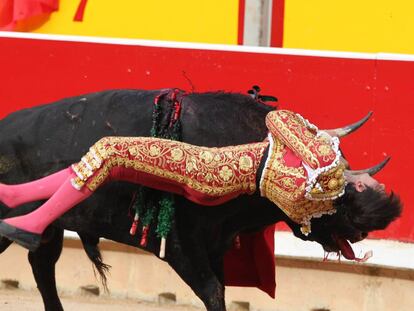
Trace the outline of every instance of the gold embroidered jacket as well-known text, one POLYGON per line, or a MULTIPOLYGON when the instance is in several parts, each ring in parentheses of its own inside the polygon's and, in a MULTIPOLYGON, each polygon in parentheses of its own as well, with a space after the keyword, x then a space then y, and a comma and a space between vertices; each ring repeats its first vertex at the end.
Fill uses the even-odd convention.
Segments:
POLYGON ((290 111, 279 110, 270 112, 266 118, 266 124, 270 131, 269 138, 271 145, 268 158, 262 175, 260 188, 262 196, 266 197, 276 204, 294 221, 303 225, 302 230, 307 234, 310 230, 310 218, 334 213, 333 200, 344 193, 345 184, 344 171, 345 167, 340 161, 339 140, 335 137, 331 137, 323 131, 318 131, 317 127, 311 124, 301 116, 290 111))

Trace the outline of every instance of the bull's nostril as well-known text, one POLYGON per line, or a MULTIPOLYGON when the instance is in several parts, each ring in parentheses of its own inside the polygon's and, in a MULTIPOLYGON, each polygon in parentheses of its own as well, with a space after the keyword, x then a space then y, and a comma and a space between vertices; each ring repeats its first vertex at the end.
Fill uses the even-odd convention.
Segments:
POLYGON ((364 232, 362 232, 356 235, 352 238, 348 240, 352 243, 355 243, 363 240, 368 237, 368 233, 364 232))

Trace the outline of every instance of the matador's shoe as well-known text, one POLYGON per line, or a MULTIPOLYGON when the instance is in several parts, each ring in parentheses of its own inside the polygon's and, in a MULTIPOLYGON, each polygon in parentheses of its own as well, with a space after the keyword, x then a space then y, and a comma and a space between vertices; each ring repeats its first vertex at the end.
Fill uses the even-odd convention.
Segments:
POLYGON ((41 235, 23 230, 8 224, 3 221, 0 221, 0 235, 5 237, 15 242, 29 250, 33 252, 40 246, 41 239, 41 235))

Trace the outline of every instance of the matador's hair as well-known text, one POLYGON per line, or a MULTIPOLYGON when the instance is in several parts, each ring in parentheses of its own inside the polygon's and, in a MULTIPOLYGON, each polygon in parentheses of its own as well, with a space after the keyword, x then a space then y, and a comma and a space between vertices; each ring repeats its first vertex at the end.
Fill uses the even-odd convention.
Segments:
MULTIPOLYGON (((355 228, 363 232, 367 232, 384 229, 393 221, 401 215, 402 208, 402 204, 399 197, 393 193, 389 194, 377 191, 370 187, 367 187, 363 192, 358 192, 355 188, 354 184, 350 183, 346 187, 344 195, 333 202, 337 210, 336 214, 341 221, 342 225, 338 223, 338 231, 348 231, 351 228, 355 228)), ((347 232, 342 232, 345 236, 347 232)))

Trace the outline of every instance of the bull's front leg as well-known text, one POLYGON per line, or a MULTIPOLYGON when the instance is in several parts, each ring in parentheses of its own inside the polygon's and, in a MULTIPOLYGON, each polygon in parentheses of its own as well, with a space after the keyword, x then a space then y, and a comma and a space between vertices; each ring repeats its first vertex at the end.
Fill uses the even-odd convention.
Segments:
POLYGON ((63 230, 55 228, 48 228, 44 235, 49 239, 42 244, 35 252, 29 252, 29 259, 37 286, 41 294, 46 311, 64 311, 57 292, 55 274, 55 265, 61 254, 63 243, 63 230))
POLYGON ((226 311, 224 296, 225 287, 211 267, 206 248, 203 246, 202 237, 193 234, 189 236, 187 235, 184 243, 178 239, 176 232, 173 230, 171 231, 167 245, 167 255, 166 259, 169 264, 192 289, 197 296, 202 300, 205 306, 208 311, 226 311))

